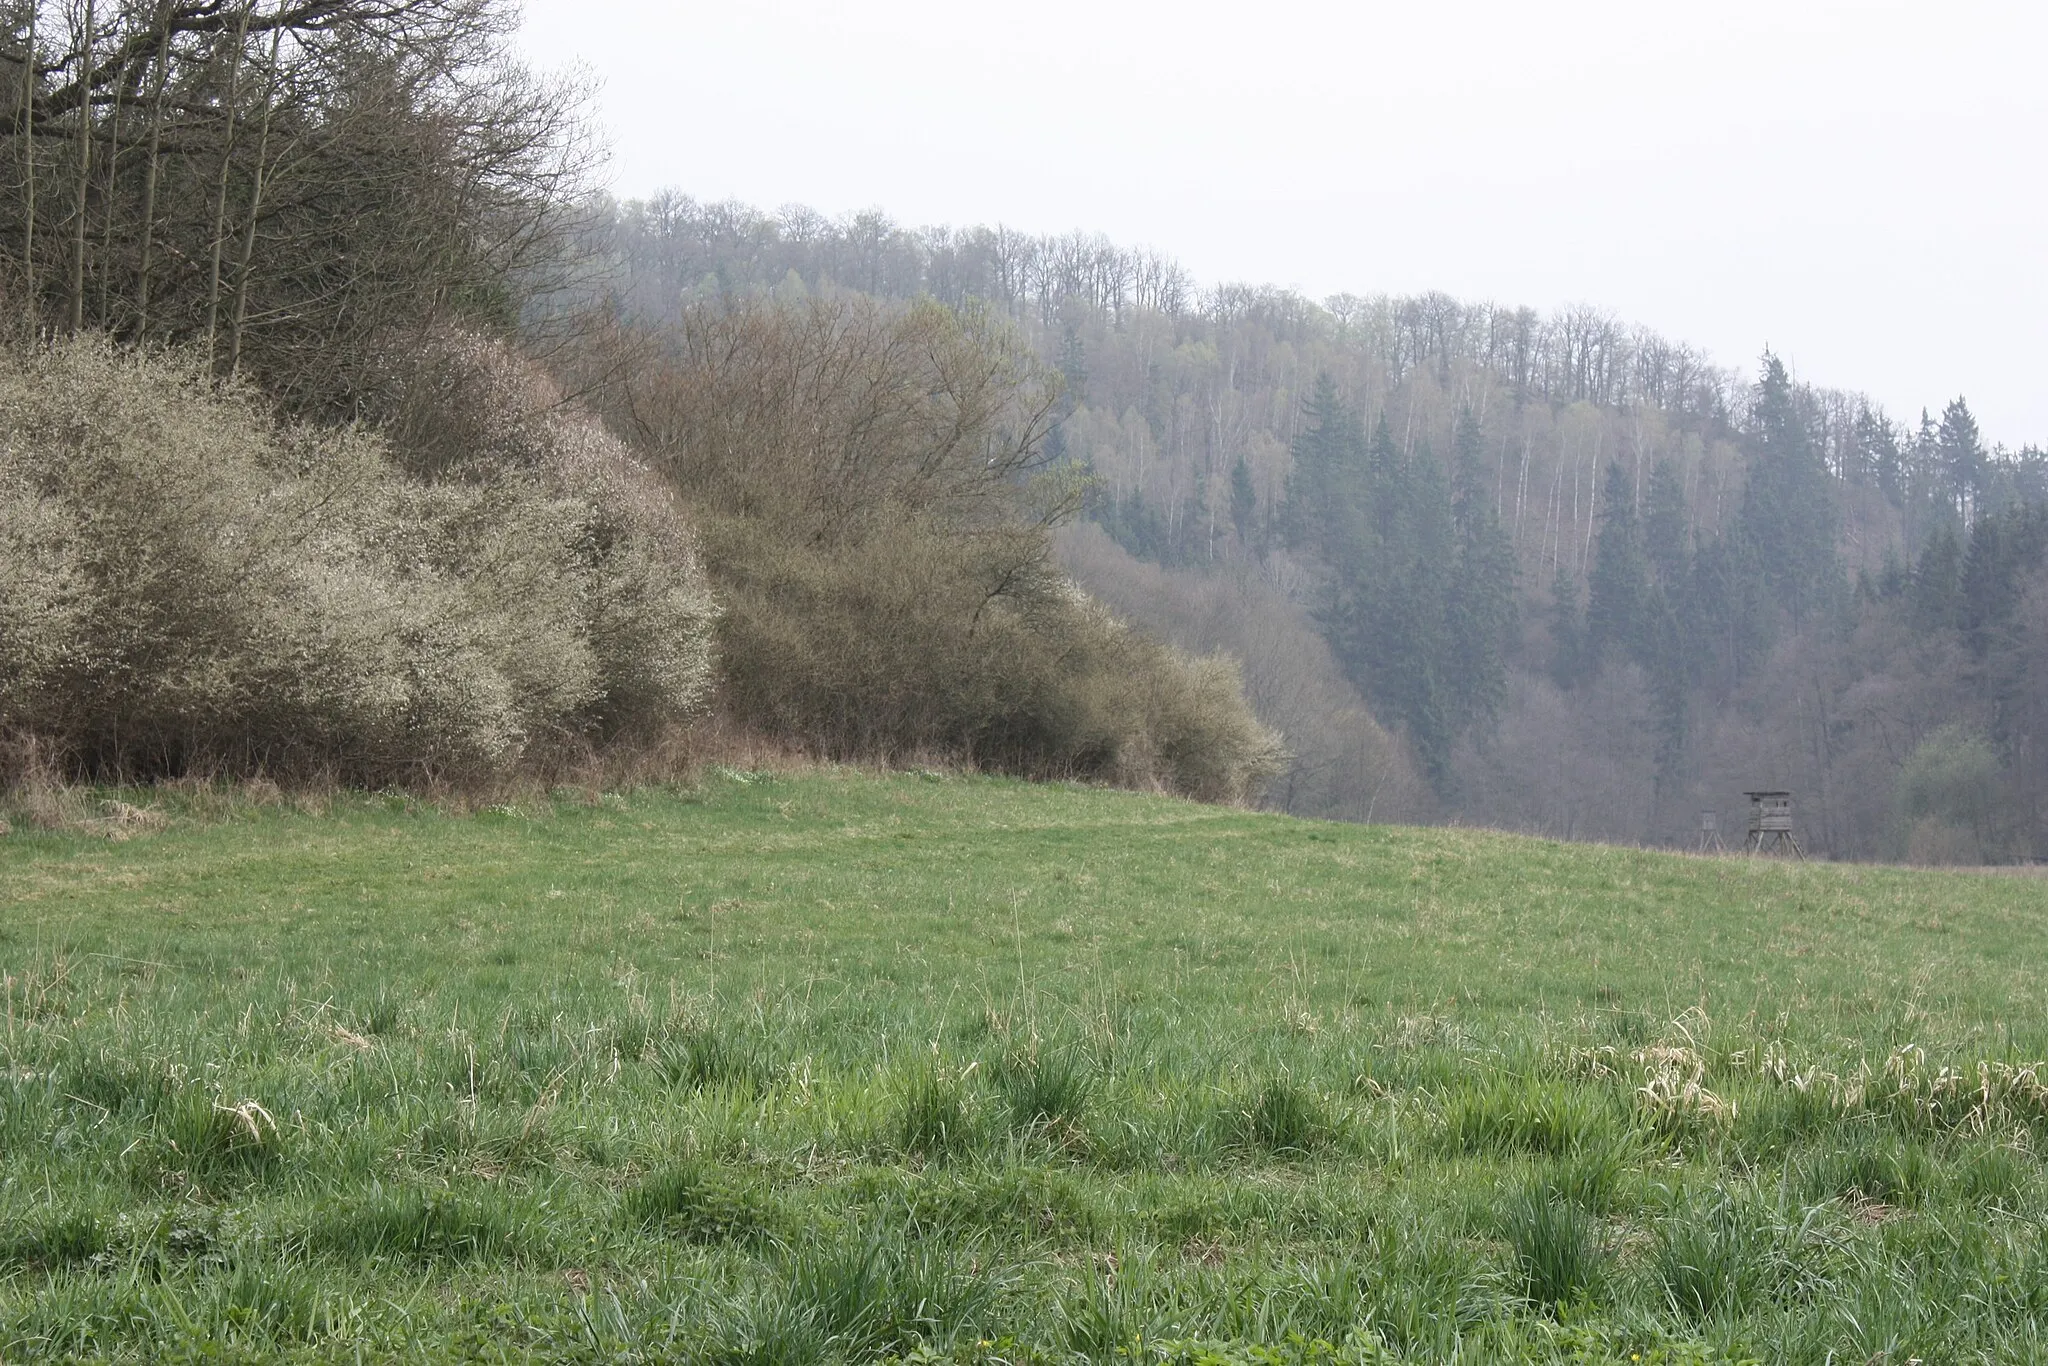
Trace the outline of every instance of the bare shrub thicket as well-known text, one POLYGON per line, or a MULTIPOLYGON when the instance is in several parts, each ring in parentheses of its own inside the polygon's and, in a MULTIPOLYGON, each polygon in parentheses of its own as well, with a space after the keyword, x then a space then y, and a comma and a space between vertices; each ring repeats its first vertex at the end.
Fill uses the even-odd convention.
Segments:
POLYGON ((1242 800, 1274 770, 1280 745, 1247 707, 1232 663, 1191 657, 1134 633, 1082 593, 1053 562, 1050 529, 1074 507, 1079 487, 1069 473, 1044 467, 1040 444, 1054 392, 1007 326, 928 303, 896 308, 862 298, 727 301, 690 310, 604 389, 607 414, 699 510, 707 562, 725 609, 720 634, 724 703, 737 720, 844 759, 939 751, 1003 771, 1153 785, 1211 800, 1242 800))
MULTIPOLYGON (((138 355, 87 335, 55 346, 17 345, 0 354, 0 732, 16 738, 9 750, 74 775, 160 777, 194 770, 320 774, 371 782, 492 773, 628 731, 651 732, 692 715, 708 686, 712 604, 674 501, 601 432, 529 405, 437 479, 421 478, 406 448, 354 432, 281 427, 251 394, 217 388, 195 357, 138 355)), ((480 402, 488 381, 534 401, 548 396, 508 358, 459 339, 442 347, 440 370, 462 375, 449 400, 480 402)))

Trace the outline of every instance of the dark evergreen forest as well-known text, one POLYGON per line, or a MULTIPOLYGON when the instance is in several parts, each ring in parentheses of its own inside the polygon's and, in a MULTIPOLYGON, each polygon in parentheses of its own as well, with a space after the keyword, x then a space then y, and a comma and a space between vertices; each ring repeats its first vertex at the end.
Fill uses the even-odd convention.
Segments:
POLYGON ((1805 842, 1829 856, 1971 862, 2048 857, 2048 454, 1987 442, 1960 396, 1902 420, 1862 395, 1803 384, 1772 354, 1740 371, 1589 307, 1551 313, 1433 296, 1308 298, 1273 288, 1199 285, 1169 257, 1082 234, 1039 238, 999 228, 909 230, 874 212, 844 219, 668 197, 618 206, 591 238, 593 269, 627 315, 656 322, 710 297, 753 294, 926 297, 1011 320, 1063 381, 1051 453, 1091 477, 1085 518, 1062 543, 1070 569, 1092 592, 1180 645, 1238 655, 1255 705, 1286 734, 1294 757, 1272 800, 1300 813, 1470 821, 1568 836, 1691 846, 1707 809, 1738 832, 1749 787, 1792 788, 1805 842))

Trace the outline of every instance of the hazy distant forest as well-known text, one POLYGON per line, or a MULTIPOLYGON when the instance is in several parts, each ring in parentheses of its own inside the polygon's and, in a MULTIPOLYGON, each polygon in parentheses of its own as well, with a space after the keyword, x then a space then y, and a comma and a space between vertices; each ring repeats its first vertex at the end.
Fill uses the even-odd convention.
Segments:
POLYGON ((29 819, 61 819, 67 783, 208 776, 446 785, 654 772, 738 734, 838 759, 956 760, 999 771, 1131 784, 1351 819, 1453 820, 1585 838, 1691 845, 1704 807, 1737 832, 1744 787, 1792 787, 1808 844, 1833 856, 1996 861, 2048 857, 2048 458, 1987 444, 1960 397, 1910 416, 1801 384, 1770 357, 1739 373, 1589 308, 1553 316, 1441 297, 1306 299, 1275 289, 1199 286, 1169 258, 1089 237, 901 228, 884 217, 603 198, 581 89, 528 74, 508 53, 513 11, 498 0, 9 0, 0 25, 0 784, 29 819))
POLYGON ((2048 856, 2048 454, 1987 444, 1961 396, 1901 418, 1858 395, 1802 385, 1772 356, 1741 372, 1589 307, 1553 314, 1435 296, 1308 299, 1275 288, 1201 287, 1168 257, 1083 234, 1035 238, 998 228, 908 230, 873 212, 842 220, 668 196, 616 209, 603 244, 626 316, 658 320, 729 295, 923 297, 1008 320, 1062 380, 1047 447, 1090 477, 1084 519, 1062 536, 1063 559, 1091 593, 1184 647, 1238 657, 1258 713, 1285 734, 1292 755, 1271 800, 1301 814, 1472 822, 1573 837, 1692 845, 1705 808, 1739 841, 1747 787, 1791 787, 1808 842, 1836 856, 1968 861, 2048 856))

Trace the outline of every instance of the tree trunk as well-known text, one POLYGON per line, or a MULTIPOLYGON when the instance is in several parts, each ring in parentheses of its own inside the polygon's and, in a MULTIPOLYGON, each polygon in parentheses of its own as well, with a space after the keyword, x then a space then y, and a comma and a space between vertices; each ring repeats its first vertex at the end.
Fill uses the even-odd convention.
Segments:
POLYGON ((248 220, 237 269, 235 310, 230 329, 227 375, 232 380, 238 369, 247 309, 247 294, 265 184, 265 168, 276 88, 278 54, 282 28, 273 30, 258 142, 256 152, 248 220))
POLYGON ((164 96, 171 57, 168 37, 166 33, 157 66, 141 214, 141 238, 137 271, 135 335, 138 339, 146 335, 148 323, 150 275, 154 243, 155 207, 159 178, 164 96))
POLYGON ((25 48, 22 101, 23 155, 25 169, 24 250, 25 287, 31 310, 36 311, 35 251, 37 160, 33 115, 34 93, 39 80, 36 59, 40 0, 30 0, 25 48))
POLYGON ((91 77, 96 18, 94 0, 85 0, 80 42, 79 79, 80 96, 77 114, 77 158, 70 291, 69 330, 74 334, 82 330, 84 319, 84 281, 91 158, 91 77))
POLYGON ((226 121, 216 191, 205 330, 205 353, 209 371, 213 365, 218 327, 223 256, 226 228, 226 202, 231 170, 238 109, 240 70, 248 24, 253 12, 254 0, 249 0, 242 8, 230 60, 230 71, 226 96, 226 121))
POLYGON ((125 80, 115 86, 115 97, 109 129, 109 143, 105 166, 102 246, 98 257, 99 265, 98 295, 95 312, 99 328, 110 330, 109 305, 114 239, 119 193, 119 158, 127 86, 125 80))

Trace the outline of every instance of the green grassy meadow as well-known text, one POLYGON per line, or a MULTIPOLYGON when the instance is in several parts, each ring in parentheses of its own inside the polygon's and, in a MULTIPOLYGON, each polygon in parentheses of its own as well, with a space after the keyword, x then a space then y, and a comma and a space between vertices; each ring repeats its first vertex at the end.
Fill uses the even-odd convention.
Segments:
POLYGON ((1122 793, 933 775, 716 774, 688 792, 573 798, 459 816, 401 797, 349 797, 315 813, 201 793, 159 796, 171 828, 129 841, 18 833, 1 840, 0 1359, 1137 1362, 2037 1362, 2048 1359, 2048 880, 1659 854, 1468 832, 1326 825, 1122 793))

